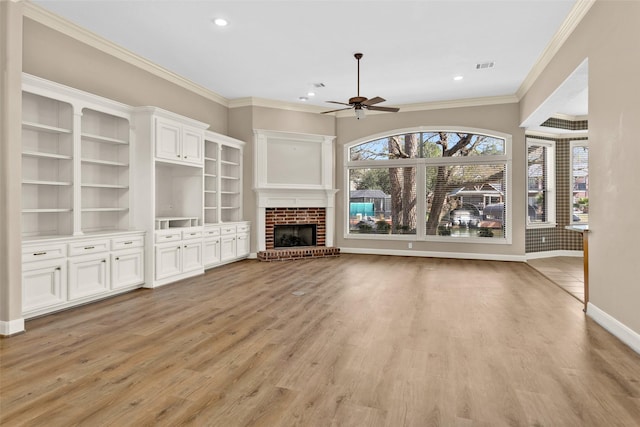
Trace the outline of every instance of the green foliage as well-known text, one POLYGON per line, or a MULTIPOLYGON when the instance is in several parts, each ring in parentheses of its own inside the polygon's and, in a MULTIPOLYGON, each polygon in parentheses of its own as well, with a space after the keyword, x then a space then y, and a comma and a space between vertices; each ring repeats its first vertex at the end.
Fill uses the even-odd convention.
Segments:
POLYGON ((490 228, 486 227, 480 227, 478 231, 478 236, 481 237, 493 237, 494 235, 493 231, 490 228))
POLYGON ((362 223, 363 224, 358 224, 358 228, 361 233, 371 233, 373 229, 374 228, 370 225, 362 223))
POLYGON ((438 234, 439 235, 443 236, 447 236, 451 235, 451 230, 450 228, 443 225, 439 225, 437 230, 438 234))
POLYGON ((376 222, 376 228, 377 232, 383 233, 387 233, 390 232, 391 228, 391 225, 384 220, 380 220, 376 222))

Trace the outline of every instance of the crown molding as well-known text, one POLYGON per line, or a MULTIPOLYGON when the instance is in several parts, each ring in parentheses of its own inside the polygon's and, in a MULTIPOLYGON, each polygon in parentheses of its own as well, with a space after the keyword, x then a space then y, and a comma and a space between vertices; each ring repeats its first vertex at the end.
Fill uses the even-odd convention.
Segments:
POLYGON ((593 5, 596 0, 577 0, 572 9, 565 20, 552 39, 548 44, 516 92, 518 100, 522 99, 550 62, 593 5))
POLYGON ((558 113, 555 114, 550 117, 553 118, 570 121, 577 121, 588 120, 588 115, 583 115, 577 116, 558 113))
POLYGON ((525 130, 525 137, 539 137, 557 139, 577 139, 588 138, 588 131, 568 131, 565 133, 558 133, 544 132, 536 130, 525 130))
MULTIPOLYGON (((445 101, 399 105, 400 112, 406 112, 458 108, 517 103, 518 101, 515 95, 475 98, 445 101)), ((228 101, 228 108, 253 107, 262 107, 301 112, 320 113, 330 108, 308 104, 304 105, 288 102, 252 97, 233 99, 228 101)), ((327 114, 340 118, 349 117, 353 116, 353 112, 349 109, 346 110, 327 114)), ((367 110, 366 115, 388 114, 386 112, 372 111, 367 110)))
POLYGON ((319 113, 327 110, 328 107, 324 107, 307 104, 301 104, 290 102, 267 99, 255 97, 247 97, 230 100, 228 102, 228 107, 233 108, 248 107, 246 106, 257 107, 274 108, 276 109, 293 111, 304 112, 319 113))
POLYGON ((24 1, 23 16, 55 30, 72 38, 110 55, 190 91, 198 95, 227 107, 229 103, 227 99, 216 93, 160 66, 96 34, 73 23, 32 3, 24 1))
MULTIPOLYGON (((446 101, 441 101, 399 105, 395 105, 400 108, 400 113, 409 112, 446 109, 495 105, 504 104, 517 103, 518 101, 515 95, 508 95, 504 96, 500 96, 462 99, 446 101)), ((335 113, 338 118, 354 116, 351 111, 346 110, 336 113, 335 113)), ((365 115, 389 114, 385 112, 371 111, 367 110, 365 115)))

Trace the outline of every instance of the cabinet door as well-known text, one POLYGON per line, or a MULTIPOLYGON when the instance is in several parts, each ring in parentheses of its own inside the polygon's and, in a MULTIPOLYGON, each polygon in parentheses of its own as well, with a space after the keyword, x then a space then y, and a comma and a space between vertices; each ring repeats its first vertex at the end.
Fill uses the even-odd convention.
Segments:
POLYGON ((245 257, 249 255, 250 252, 249 233, 237 234, 237 249, 236 251, 237 257, 245 257))
POLYGON ((201 241, 196 242, 192 242, 183 244, 182 252, 183 272, 187 272, 202 269, 203 267, 203 246, 201 241))
POLYGON ((205 267, 209 267, 218 264, 220 261, 220 238, 212 238, 204 240, 204 263, 205 267))
POLYGON ((111 254, 111 288, 116 289, 139 284, 144 283, 144 252, 141 248, 140 250, 120 251, 111 254))
POLYGON ((109 277, 109 253, 95 255, 83 256, 69 258, 69 279, 68 288, 69 300, 81 298, 107 292, 110 286, 109 277))
POLYGON ((56 259, 40 262, 26 263, 23 268, 22 301, 22 309, 23 315, 29 311, 54 306, 58 304, 66 302, 67 271, 65 259, 56 259))
POLYGON ((155 157, 171 160, 178 161, 182 159, 181 154, 181 129, 180 125, 158 119, 156 119, 155 157))
POLYGON ((200 165, 203 165, 204 161, 203 148, 204 150, 204 140, 202 132, 197 131, 186 128, 185 127, 182 136, 182 157, 183 161, 200 165))
POLYGON ((235 235, 231 236, 225 236, 221 237, 221 261, 226 261, 231 260, 236 258, 236 236, 235 235))
POLYGON ((155 249, 155 279, 157 280, 179 274, 182 272, 182 265, 181 246, 180 242, 163 245, 157 245, 155 249))

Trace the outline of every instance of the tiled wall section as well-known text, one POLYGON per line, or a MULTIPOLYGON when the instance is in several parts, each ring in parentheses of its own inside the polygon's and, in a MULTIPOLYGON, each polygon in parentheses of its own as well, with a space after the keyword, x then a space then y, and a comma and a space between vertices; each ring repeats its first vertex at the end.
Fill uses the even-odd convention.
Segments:
POLYGON ((559 129, 574 130, 572 131, 583 130, 588 130, 588 120, 567 120, 556 118, 551 118, 541 124, 541 126, 554 128, 559 129))
MULTIPOLYGON (((572 213, 572 209, 570 203, 571 198, 570 177, 571 170, 570 159, 570 139, 556 139, 556 218, 557 226, 553 228, 539 228, 526 230, 526 253, 562 250, 579 251, 583 249, 582 244, 582 237, 581 233, 566 230, 565 227, 570 224, 570 220, 572 213)), ((540 139, 555 140, 550 138, 541 138, 536 135, 536 139, 540 139)), ((583 140, 587 138, 575 138, 572 140, 583 140)))
POLYGON ((325 246, 326 228, 326 212, 325 208, 267 208, 265 214, 265 244, 266 250, 274 249, 274 225, 303 224, 316 224, 316 246, 325 246))

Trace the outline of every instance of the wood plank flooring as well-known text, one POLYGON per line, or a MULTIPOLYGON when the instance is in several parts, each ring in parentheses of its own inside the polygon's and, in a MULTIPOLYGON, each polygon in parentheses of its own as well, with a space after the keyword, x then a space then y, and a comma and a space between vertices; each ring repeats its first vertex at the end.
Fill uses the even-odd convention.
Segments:
POLYGON ((553 257, 528 260, 527 263, 580 301, 584 303, 584 259, 581 257, 568 257, 553 257))
POLYGON ((142 290, 27 322, 27 333, 0 341, 0 425, 7 426, 330 426, 640 426, 640 357, 584 315, 581 303, 525 264, 517 263, 343 254, 339 257, 274 263, 247 260, 214 269, 199 277, 152 290, 142 290))

